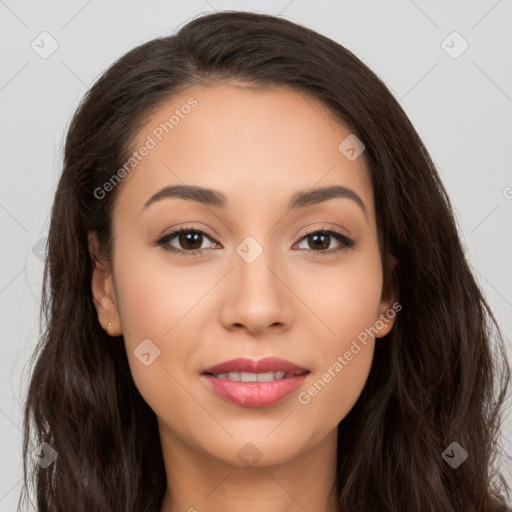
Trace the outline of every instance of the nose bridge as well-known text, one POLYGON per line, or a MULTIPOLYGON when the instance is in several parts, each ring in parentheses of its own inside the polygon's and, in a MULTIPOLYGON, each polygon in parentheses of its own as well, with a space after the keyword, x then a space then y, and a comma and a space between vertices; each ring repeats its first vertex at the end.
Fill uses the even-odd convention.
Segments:
POLYGON ((262 292, 276 294, 281 292, 279 284, 274 272, 271 271, 277 264, 274 257, 276 252, 270 245, 271 237, 264 235, 258 235, 258 240, 255 236, 249 235, 242 240, 235 250, 236 254, 235 263, 235 272, 241 287, 245 286, 251 289, 252 294, 262 292))
POLYGON ((233 262, 234 266, 232 278, 234 280, 225 299, 224 306, 224 320, 230 324, 244 325, 251 331, 257 331, 277 323, 282 324, 288 324, 291 319, 291 306, 288 301, 286 286, 281 282, 279 265, 275 258, 276 252, 269 245, 271 237, 263 235, 247 236, 236 246, 233 262))

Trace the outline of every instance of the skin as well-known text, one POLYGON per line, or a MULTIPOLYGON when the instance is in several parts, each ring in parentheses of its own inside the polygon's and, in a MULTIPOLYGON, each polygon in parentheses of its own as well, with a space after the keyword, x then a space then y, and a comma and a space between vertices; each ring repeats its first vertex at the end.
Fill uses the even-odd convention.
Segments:
MULTIPOLYGON (((133 379, 141 394, 157 415, 168 485, 161 512, 216 510, 231 511, 334 511, 336 506, 327 497, 335 480, 337 427, 356 402, 368 378, 376 340, 370 337, 366 346, 307 404, 298 402, 298 395, 319 379, 365 328, 373 326, 398 298, 382 292, 383 279, 370 175, 362 156, 350 162, 337 147, 352 132, 334 120, 318 100, 283 87, 259 92, 229 84, 190 88, 158 109, 138 135, 135 147, 140 147, 155 128, 193 95, 199 104, 122 180, 113 213, 114 236, 113 269, 103 260, 95 266, 91 286, 100 322, 111 336, 123 335, 133 379), (258 359, 269 356, 285 358, 312 371, 302 386, 281 403, 261 408, 244 407, 223 400, 205 386, 199 374, 203 368, 237 357, 258 359), (145 202, 166 185, 201 185, 226 194, 230 206, 225 210, 178 198, 168 198, 154 203, 141 213, 145 202), (175 227, 191 226, 206 232, 199 258, 167 252, 152 244, 175 227), (296 191, 337 184, 354 190, 364 202, 366 213, 350 198, 337 198, 287 212, 288 201, 296 191), (357 241, 353 248, 346 248, 334 238, 326 238, 327 256, 312 257, 319 251, 305 232, 321 228, 338 230, 357 241), (252 236, 264 250, 252 264, 241 258, 235 248, 248 236, 252 236), (147 337, 160 349, 160 356, 146 367, 134 354, 136 347, 147 337), (251 442, 262 457, 251 467, 236 455, 251 442)), ((167 244, 188 252, 191 244, 176 237, 167 244)), ((377 337, 387 335, 395 321, 381 322, 377 337)), ((89 233, 92 244, 98 244, 94 233, 89 233)))

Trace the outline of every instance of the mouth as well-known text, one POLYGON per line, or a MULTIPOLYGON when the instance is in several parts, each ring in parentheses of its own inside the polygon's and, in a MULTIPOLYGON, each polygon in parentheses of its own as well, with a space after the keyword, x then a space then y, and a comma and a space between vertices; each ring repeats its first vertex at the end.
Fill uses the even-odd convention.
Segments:
POLYGON ((227 361, 206 369, 202 371, 203 380, 210 391, 224 399, 241 406, 250 407, 263 407, 273 405, 282 401, 294 391, 301 386, 311 371, 285 360, 271 357, 255 361, 243 358, 227 361))
POLYGON ((274 382, 272 381, 292 378, 298 375, 303 375, 310 372, 306 370, 306 371, 294 374, 280 371, 260 373, 238 372, 221 373, 217 374, 209 373, 205 373, 205 375, 209 375, 219 379, 224 379, 233 381, 246 383, 251 382, 274 382))
POLYGON ((255 360, 246 358, 238 358, 223 362, 203 370, 203 374, 213 375, 219 378, 231 378, 229 379, 245 382, 254 382, 259 381, 258 376, 264 379, 259 382, 267 382, 271 380, 293 377, 310 371, 306 368, 302 367, 290 361, 274 357, 267 357, 259 360, 255 360))

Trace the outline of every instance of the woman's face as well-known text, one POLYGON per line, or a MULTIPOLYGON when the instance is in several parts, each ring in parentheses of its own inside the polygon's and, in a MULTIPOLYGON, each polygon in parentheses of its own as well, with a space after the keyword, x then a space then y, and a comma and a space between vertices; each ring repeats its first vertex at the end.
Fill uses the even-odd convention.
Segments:
POLYGON ((394 315, 389 313, 395 298, 382 299, 383 282, 371 181, 359 146, 349 130, 339 125, 316 99, 284 88, 264 92, 220 85, 208 88, 194 87, 170 101, 150 118, 134 144, 136 164, 122 181, 113 212, 114 246, 112 275, 105 267, 97 266, 92 281, 100 321, 123 335, 133 379, 142 396, 157 415, 163 443, 188 447, 196 452, 237 466, 259 458, 258 465, 282 463, 312 448, 333 433, 359 397, 371 368, 375 339, 390 332, 394 315), (267 372, 286 370, 277 363, 236 375, 237 365, 224 369, 225 376, 204 375, 204 370, 233 359, 259 360, 270 357, 279 358, 308 371, 300 377, 267 372), (168 187, 180 187, 183 196, 163 192, 168 187), (173 230, 187 228, 187 232, 162 239, 173 230), (320 190, 338 186, 338 193, 325 194, 320 190), (194 187, 213 190, 202 194, 202 203, 194 187))

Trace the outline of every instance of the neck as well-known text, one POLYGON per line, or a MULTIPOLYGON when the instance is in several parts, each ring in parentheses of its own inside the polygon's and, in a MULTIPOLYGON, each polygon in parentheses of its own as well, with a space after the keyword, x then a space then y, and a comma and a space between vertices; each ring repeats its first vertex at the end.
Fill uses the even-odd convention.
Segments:
POLYGON ((199 452, 166 436, 162 436, 162 446, 167 478, 167 488, 160 512, 201 512, 205 510, 221 510, 225 512, 248 510, 255 512, 303 512, 308 509, 317 512, 336 512, 335 496, 329 494, 335 483, 336 475, 337 428, 311 449, 279 464, 263 464, 263 460, 251 466, 235 465, 211 457, 203 452, 199 452))

